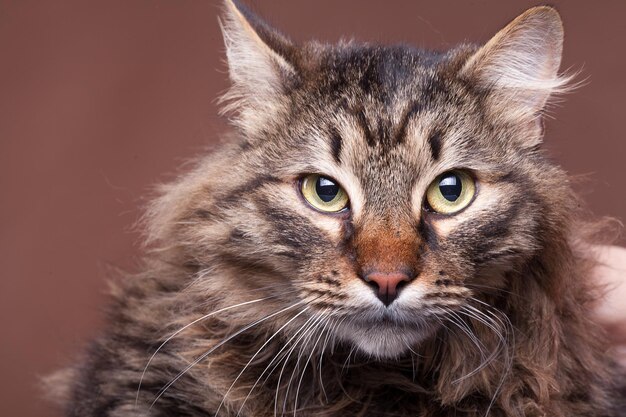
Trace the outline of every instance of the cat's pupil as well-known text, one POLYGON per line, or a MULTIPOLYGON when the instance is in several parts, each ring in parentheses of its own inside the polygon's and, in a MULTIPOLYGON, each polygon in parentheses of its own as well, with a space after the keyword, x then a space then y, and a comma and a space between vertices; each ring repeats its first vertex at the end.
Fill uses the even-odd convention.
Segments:
POLYGON ((460 178, 456 175, 452 173, 443 175, 439 183, 439 188, 441 193, 446 200, 453 202, 457 200, 461 194, 462 190, 462 183, 460 178))
POLYGON ((316 191, 320 199, 325 202, 330 202, 336 197, 339 192, 339 186, 332 181, 328 179, 323 177, 319 177, 316 182, 316 191))

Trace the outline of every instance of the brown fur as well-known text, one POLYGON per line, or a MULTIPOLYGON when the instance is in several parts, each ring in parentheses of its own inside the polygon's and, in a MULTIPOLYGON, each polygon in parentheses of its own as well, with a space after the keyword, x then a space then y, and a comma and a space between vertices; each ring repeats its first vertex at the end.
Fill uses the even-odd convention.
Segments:
POLYGON ((602 334, 589 315, 598 290, 589 279, 593 261, 588 254, 590 224, 583 222, 566 174, 548 160, 538 146, 542 137, 540 116, 550 97, 562 90, 566 79, 557 75, 563 30, 557 12, 547 7, 528 10, 482 47, 463 45, 442 54, 400 46, 293 44, 237 5, 227 1, 223 23, 233 87, 225 99, 238 133, 221 151, 200 161, 193 171, 163 189, 146 216, 148 256, 142 273, 126 277, 114 296, 107 329, 77 365, 54 381, 64 380, 68 390, 59 390, 69 416, 331 416, 617 416, 620 411, 612 366, 602 334), (440 215, 424 207, 424 191, 441 172, 463 167, 477 179, 477 193, 471 205, 454 215, 440 215), (309 207, 298 191, 299 178, 313 172, 337 179, 351 198, 349 211, 325 215, 309 207), (369 269, 392 271, 405 266, 416 276, 388 308, 383 305, 362 277, 369 269))

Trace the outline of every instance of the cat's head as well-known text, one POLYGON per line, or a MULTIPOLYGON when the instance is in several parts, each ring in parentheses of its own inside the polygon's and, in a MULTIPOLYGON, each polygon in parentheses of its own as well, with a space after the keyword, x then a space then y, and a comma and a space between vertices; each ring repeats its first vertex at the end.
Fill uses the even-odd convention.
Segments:
POLYGON ((567 80, 558 75, 564 30, 558 13, 551 7, 536 7, 520 15, 483 46, 463 45, 446 52, 429 52, 405 46, 375 46, 350 42, 328 45, 315 42, 295 44, 253 16, 239 4, 227 1, 222 22, 232 87, 225 97, 225 107, 239 133, 234 144, 172 187, 155 207, 154 234, 167 244, 178 246, 190 265, 195 265, 212 290, 269 296, 285 305, 301 302, 292 311, 326 326, 340 339, 375 357, 396 357, 429 336, 456 311, 467 309, 471 300, 483 300, 481 295, 507 285, 507 276, 543 248, 543 234, 555 227, 554 207, 567 199, 563 173, 546 162, 538 148, 543 134, 541 116, 551 95, 562 90, 567 80))

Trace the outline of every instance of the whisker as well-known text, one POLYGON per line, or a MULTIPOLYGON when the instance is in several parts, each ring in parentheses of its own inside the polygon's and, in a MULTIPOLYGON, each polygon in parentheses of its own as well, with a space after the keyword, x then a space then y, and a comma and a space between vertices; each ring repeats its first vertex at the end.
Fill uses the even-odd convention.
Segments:
POLYGON ((308 365, 323 334, 331 320, 328 317, 324 324, 324 328, 321 330, 319 335, 315 343, 311 349, 311 351, 305 364, 298 382, 295 398, 293 416, 296 417, 296 415, 298 404, 298 399, 301 385, 308 365))
POLYGON ((494 318, 486 315, 486 314, 472 306, 466 305, 468 306, 463 306, 462 312, 469 313, 467 310, 468 308, 474 314, 470 316, 478 320, 485 325, 494 331, 498 336, 500 340, 504 343, 504 338, 499 329, 495 328, 494 318))
POLYGON ((173 333, 161 343, 153 354, 152 354, 144 368, 141 375, 137 390, 135 402, 135 407, 137 406, 143 380, 147 371, 147 370, 154 359, 161 349, 170 341, 179 334, 190 327, 199 322, 226 311, 243 306, 244 306, 267 300, 276 297, 274 296, 270 296, 241 303, 220 309, 200 317, 189 323, 173 333))
MULTIPOLYGON (((322 372, 323 360, 324 352, 326 351, 328 343, 330 339, 331 331, 333 335, 336 334, 336 330, 339 324, 338 321, 327 333, 321 351, 318 368, 319 373, 320 385, 322 392, 327 404, 328 402, 328 397, 325 388, 323 380, 322 372)), ((332 316, 330 318, 332 321, 332 316)))
POLYGON ((463 321, 461 317, 460 317, 454 312, 450 311, 448 312, 453 316, 449 317, 449 321, 457 326, 463 333, 467 335, 467 336, 478 349, 482 359, 486 358, 485 357, 484 349, 485 347, 471 330, 467 324, 467 323, 463 321))
MULTIPOLYGON (((424 358, 424 356, 419 354, 412 349, 408 343, 404 342, 405 346, 411 353, 419 358, 424 358)), ((441 323, 441 320, 440 321, 441 323)))
POLYGON ((341 374, 343 374, 345 370, 346 367, 349 366, 350 359, 352 355, 356 348, 356 346, 353 346, 350 351, 342 367, 341 374))
POLYGON ((466 315, 471 318, 478 320, 490 328, 496 334, 499 339, 498 345, 487 358, 484 358, 479 366, 467 374, 453 381, 453 383, 457 383, 470 377, 478 373, 492 362, 502 350, 505 344, 505 340, 502 334, 494 327, 489 324, 483 319, 479 317, 469 313, 466 311, 461 310, 460 312, 466 315))
MULTIPOLYGON (((506 362, 506 367, 502 373, 502 376, 492 398, 485 414, 485 417, 488 417, 490 411, 506 379, 507 375, 511 372, 513 364, 513 359, 508 350, 507 349, 506 362)), ((510 334, 511 338, 510 349, 515 349, 515 330, 509 318, 503 313, 500 310, 493 308, 505 318, 507 325, 507 334, 510 334), (510 329, 510 333, 508 332, 510 329)))
MULTIPOLYGON (((287 402, 288 397, 292 382, 296 372, 300 366, 300 361, 302 357, 302 349, 314 335, 318 325, 324 318, 323 314, 328 310, 325 310, 320 313, 317 320, 314 321, 307 332, 306 338, 304 342, 300 347, 294 368, 287 384, 287 388, 285 392, 285 398, 284 396, 282 415, 284 415, 286 410, 287 402)), ((297 345, 296 343, 294 349, 297 345)))
POLYGON ((477 303, 481 304, 492 317, 500 322, 500 324, 506 327, 506 323, 502 321, 499 315, 505 318, 509 325, 510 323, 511 325, 510 321, 507 316, 496 308, 489 304, 474 297, 469 297, 469 299, 477 303), (497 315, 491 310, 495 310, 500 314, 498 315, 497 315))
POLYGON ((234 386, 241 376, 262 350, 287 326, 310 308, 310 306, 307 306, 298 313, 284 324, 269 337, 263 344, 254 354, 245 365, 244 367, 237 376, 224 395, 214 414, 217 417, 222 406, 224 402, 234 386))
MULTIPOLYGON (((505 332, 505 335, 500 334, 502 346, 501 349, 505 351, 504 364, 504 368, 499 382, 495 390, 485 414, 485 417, 487 417, 494 404, 507 376, 511 371, 513 363, 513 359, 510 350, 514 350, 515 342, 515 329, 508 316, 498 309, 487 303, 473 297, 470 297, 471 300, 485 307, 485 312, 470 306, 471 311, 489 321, 495 326, 495 320, 497 320, 502 326, 505 332), (508 343, 508 336, 510 336, 510 343, 508 343)), ((476 316, 474 318, 479 319, 476 316)))
MULTIPOLYGON (((282 347, 274 356, 257 379, 249 391, 238 411, 236 417, 238 417, 243 409, 244 406, 254 389, 268 370, 269 370, 273 363, 276 362, 276 365, 272 368, 268 374, 268 378, 276 368, 281 362, 280 360, 281 356, 280 356, 283 351, 288 348, 291 341, 297 337, 300 333, 306 327, 307 323, 314 319, 314 316, 311 316, 285 343, 282 347)), ((264 384, 267 380, 267 377, 264 382, 264 384)))
POLYGON ((404 342, 405 347, 411 352, 412 375, 412 380, 415 381, 416 377, 415 357, 415 355, 420 356, 411 348, 407 342, 404 342))
MULTIPOLYGON (((274 404, 274 416, 277 417, 278 405, 278 397, 281 384, 282 377, 286 366, 288 362, 291 355, 299 343, 306 334, 311 330, 314 325, 320 318, 320 316, 312 316, 313 320, 309 322, 306 329, 302 331, 300 335, 288 352, 283 361, 283 365, 280 371, 279 376, 277 383, 274 404)), ((288 392, 288 390, 285 394, 285 402, 288 392)), ((282 414, 284 416, 284 408, 282 414)))
MULTIPOLYGON (((264 380, 263 384, 267 383, 268 379, 276 368, 281 364, 283 359, 286 357, 289 352, 284 352, 278 358, 278 354, 282 352, 286 349, 291 347, 289 344, 298 336, 303 337, 303 331, 307 331, 311 323, 310 322, 317 318, 315 316, 311 316, 294 334, 285 344, 281 350, 275 355, 273 359, 270 363, 277 360, 276 364, 272 368, 264 380)), ((300 338, 296 339, 296 343, 299 342, 300 338)))
POLYGON ((152 409, 156 403, 173 384, 197 364, 208 356, 214 351, 245 331, 261 323, 270 318, 282 313, 303 303, 301 300, 291 305, 267 316, 256 321, 246 326, 213 347, 207 351, 195 360, 182 371, 172 380, 161 389, 156 397, 153 401, 149 409, 152 409))

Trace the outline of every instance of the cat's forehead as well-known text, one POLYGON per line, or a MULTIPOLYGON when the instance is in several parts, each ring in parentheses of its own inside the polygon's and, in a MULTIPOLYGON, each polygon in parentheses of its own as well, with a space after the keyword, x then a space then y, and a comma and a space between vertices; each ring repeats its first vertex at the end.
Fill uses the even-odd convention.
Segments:
POLYGON ((451 158, 450 148, 456 146, 461 156, 464 142, 457 139, 477 127, 474 101, 451 74, 451 54, 430 53, 406 47, 350 47, 332 48, 325 54, 296 101, 303 110, 296 120, 313 133, 307 137, 318 142, 316 155, 321 158, 331 158, 336 164, 351 169, 370 190, 382 182, 388 182, 398 188, 409 188, 417 175, 428 167, 451 158))
POLYGON ((444 86, 437 84, 442 80, 438 75, 450 60, 449 54, 425 51, 406 46, 374 46, 349 44, 327 47, 321 54, 319 50, 314 53, 317 57, 309 70, 303 75, 306 94, 322 100, 341 100, 346 105, 356 107, 369 104, 396 107, 393 105, 406 100, 418 100, 420 95, 435 92, 430 90, 442 90, 444 86))

